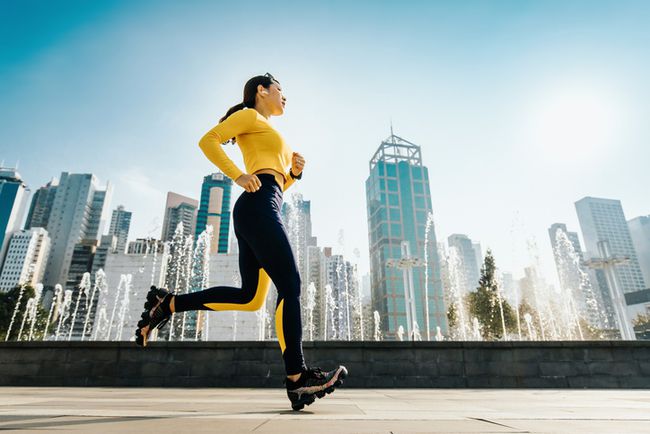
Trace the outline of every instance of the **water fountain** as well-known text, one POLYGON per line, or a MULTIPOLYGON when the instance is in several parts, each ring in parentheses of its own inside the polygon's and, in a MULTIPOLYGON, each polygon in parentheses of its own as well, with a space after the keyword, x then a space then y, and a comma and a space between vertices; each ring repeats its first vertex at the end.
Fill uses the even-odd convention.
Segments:
POLYGON ((46 321, 43 336, 45 340, 48 335, 48 331, 50 324, 50 320, 55 321, 57 318, 53 318, 54 308, 62 302, 62 286, 59 284, 55 285, 53 298, 48 314, 46 321))
POLYGON ((307 296, 306 298, 307 302, 305 308, 307 312, 307 334, 309 341, 313 340, 314 332, 314 320, 313 315, 316 304, 316 299, 315 301, 316 293, 316 287, 314 282, 310 282, 307 289, 307 296))
POLYGON ((38 310, 39 305, 43 290, 43 285, 39 283, 35 285, 34 290, 35 290, 35 294, 33 306, 30 312, 29 318, 30 322, 30 331, 28 339, 30 341, 32 340, 34 333, 34 328, 36 321, 38 310))
POLYGON ((558 269, 558 275, 565 297, 574 299, 570 310, 577 309, 576 321, 583 317, 592 327, 599 329, 611 328, 608 319, 604 312, 602 297, 594 289, 588 274, 582 263, 582 259, 580 253, 576 251, 566 232, 559 227, 555 234, 555 244, 554 253, 558 269))
POLYGON ((460 260, 457 248, 452 245, 447 252, 444 245, 441 245, 439 249, 439 256, 441 259, 441 266, 443 269, 443 279, 446 297, 446 302, 448 306, 453 306, 456 317, 456 322, 453 328, 450 327, 450 333, 452 338, 462 340, 467 340, 471 325, 468 319, 467 307, 465 301, 463 278, 460 264, 460 260))
POLYGON ((380 322, 380 317, 379 312, 375 310, 373 313, 374 323, 374 340, 376 341, 380 341, 382 336, 381 337, 380 322))
POLYGON ((20 289, 16 304, 10 322, 8 329, 6 334, 5 341, 7 341, 9 337, 16 317, 20 309, 22 298, 24 294, 25 288, 24 284, 20 289))
POLYGON ((436 331, 435 340, 438 341, 443 341, 444 339, 444 337, 442 333, 441 332, 441 328, 438 326, 436 326, 436 331))
MULTIPOLYGON (((555 233, 555 253, 559 263, 560 288, 548 285, 539 273, 539 255, 534 239, 526 240, 530 262, 526 275, 527 291, 514 290, 517 331, 508 336, 504 311, 505 296, 501 276, 497 274, 497 304, 494 311, 500 318, 505 340, 539 339, 544 340, 585 339, 584 320, 596 328, 608 327, 601 303, 577 252, 564 231, 555 233), (532 309, 519 311, 519 301, 528 303, 532 309)), ((42 335, 37 317, 40 293, 25 303, 24 288, 20 291, 6 337, 8 341, 12 329, 17 329, 21 340, 45 339, 71 340, 76 321, 81 329, 81 340, 124 340, 124 328, 130 325, 129 306, 134 295, 131 275, 121 275, 117 287, 109 289, 104 271, 100 270, 94 276, 84 273, 77 294, 56 285, 42 335), (114 298, 106 299, 109 292, 114 298)), ((312 340, 318 335, 324 340, 364 340, 364 308, 355 268, 345 261, 337 259, 333 282, 323 286, 322 293, 314 282, 308 282, 305 292, 305 340, 312 340)), ((437 246, 446 303, 454 309, 456 320, 445 337, 440 326, 430 326, 428 291, 423 291, 424 315, 417 307, 418 317, 412 305, 409 310, 411 318, 397 329, 396 338, 400 340, 481 340, 481 325, 477 318, 471 318, 466 303, 466 280, 458 249, 441 245, 437 246), (425 323, 426 335, 420 329, 418 318, 425 323)), ((151 283, 156 284, 156 270, 166 268, 161 279, 178 294, 207 288, 209 280, 209 248, 213 234, 211 225, 194 242, 191 235, 185 235, 179 223, 171 241, 160 248, 157 241, 147 244, 145 255, 153 255, 151 283)), ((171 340, 206 340, 208 336, 208 315, 203 312, 184 312, 172 317, 165 338, 171 340)), ((429 245, 433 239, 433 214, 429 212, 425 229, 424 279, 427 283, 431 278, 429 245)), ((259 340, 271 339, 272 334, 269 327, 272 317, 264 306, 258 313, 259 340)), ((381 340, 380 316, 377 310, 367 317, 370 339, 381 340)), ((290 208, 289 218, 300 219, 295 208, 290 208)), ((233 341, 238 337, 236 320, 232 330, 233 341)), ((300 229, 292 230, 295 237, 300 237, 300 229)), ((144 261, 138 272, 145 273, 144 261)), ((149 340, 157 339, 155 331, 149 340)), ((407 271, 407 281, 412 283, 407 271)))
POLYGON ((482 336, 481 327, 477 318, 473 316, 472 321, 472 339, 478 341, 483 341, 482 336))
POLYGON ((71 290, 65 290, 64 293, 63 302, 58 306, 57 311, 57 316, 59 319, 55 335, 55 341, 58 341, 61 334, 61 330, 62 326, 65 322, 69 316, 69 310, 72 303, 73 291, 71 290))

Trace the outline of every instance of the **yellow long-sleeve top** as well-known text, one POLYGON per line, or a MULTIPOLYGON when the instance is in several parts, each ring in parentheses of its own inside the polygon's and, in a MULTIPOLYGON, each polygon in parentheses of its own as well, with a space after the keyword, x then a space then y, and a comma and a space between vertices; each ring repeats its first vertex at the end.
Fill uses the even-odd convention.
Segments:
POLYGON ((215 164, 223 173, 234 181, 244 173, 227 155, 222 147, 222 143, 234 137, 242 152, 244 162, 247 173, 251 174, 260 169, 271 168, 283 174, 284 178, 283 192, 295 181, 289 174, 291 161, 293 152, 286 143, 282 137, 271 125, 268 120, 253 108, 246 108, 235 112, 222 122, 218 124, 204 135, 199 142, 200 147, 209 160, 215 164))

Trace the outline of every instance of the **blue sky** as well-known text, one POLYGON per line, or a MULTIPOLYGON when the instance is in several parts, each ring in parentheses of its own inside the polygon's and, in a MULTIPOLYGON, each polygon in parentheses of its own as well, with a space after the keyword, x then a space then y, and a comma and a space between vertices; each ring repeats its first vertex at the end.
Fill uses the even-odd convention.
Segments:
MULTIPOLYGON (((91 172, 114 185, 113 207, 123 204, 134 213, 130 238, 158 234, 167 190, 199 198, 201 178, 214 168, 198 149, 198 140, 229 107, 241 101, 243 84, 249 77, 269 71, 280 80, 287 99, 286 115, 271 120, 293 149, 307 158, 303 180, 290 188, 312 201, 313 227, 321 245, 343 246, 352 260, 357 247, 361 271, 369 269, 364 185, 370 157, 389 132, 391 118, 396 134, 421 146, 424 163, 429 168, 438 239, 462 232, 494 251, 498 266, 518 276, 529 261, 525 238, 535 237, 545 268, 552 273, 547 227, 558 221, 579 232, 573 203, 586 195, 620 199, 628 219, 649 213, 650 109, 649 2, 593 1, 251 2, 65 2, 2 1, 0 8, 0 155, 8 166, 20 161, 19 171, 31 188, 37 188, 62 171, 91 172)), ((243 170, 243 161, 236 147, 226 149, 243 170)))

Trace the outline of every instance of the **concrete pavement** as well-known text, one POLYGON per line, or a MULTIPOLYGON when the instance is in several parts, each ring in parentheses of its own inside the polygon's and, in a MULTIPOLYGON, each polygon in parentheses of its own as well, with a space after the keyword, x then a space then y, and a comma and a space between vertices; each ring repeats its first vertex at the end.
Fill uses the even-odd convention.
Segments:
POLYGON ((348 389, 342 388, 298 412, 292 412, 284 389, 204 389, 114 388, 2 387, 0 391, 0 431, 13 432, 118 433, 251 433, 516 433, 650 433, 650 390, 547 390, 441 389, 348 389))

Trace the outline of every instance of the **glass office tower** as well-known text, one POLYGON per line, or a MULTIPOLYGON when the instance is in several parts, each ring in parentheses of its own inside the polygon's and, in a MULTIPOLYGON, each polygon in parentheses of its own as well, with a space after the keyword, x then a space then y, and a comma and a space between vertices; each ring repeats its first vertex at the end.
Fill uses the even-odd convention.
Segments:
MULTIPOLYGON (((407 293, 413 294, 415 319, 423 341, 427 339, 425 295, 428 295, 429 337, 435 337, 438 326, 443 334, 447 331, 446 309, 443 297, 436 237, 432 220, 428 221, 432 212, 428 171, 422 164, 421 147, 392 134, 383 141, 369 163, 369 174, 366 184, 370 261, 372 306, 380 315, 382 335, 385 340, 396 340, 400 324, 406 333, 410 328, 407 319, 407 293), (413 267, 411 277, 408 272, 393 265, 403 257, 402 244, 405 240, 408 244, 410 256, 427 264, 413 267)), ((410 339, 405 333, 404 339, 410 339)))

